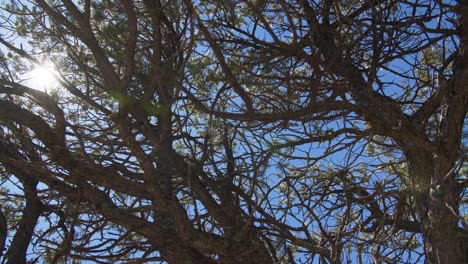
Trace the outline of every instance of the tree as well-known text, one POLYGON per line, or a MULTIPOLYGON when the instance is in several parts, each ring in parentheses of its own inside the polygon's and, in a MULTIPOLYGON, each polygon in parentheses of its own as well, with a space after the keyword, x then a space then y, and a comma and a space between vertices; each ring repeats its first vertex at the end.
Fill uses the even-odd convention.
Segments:
POLYGON ((207 263, 409 263, 467 263, 466 194, 466 116, 468 104, 468 53, 468 4, 464 1, 370 1, 203 0, 155 1, 55 1, 38 0, 5 2, 1 11, 0 152, 2 187, 0 218, 0 246, 6 263, 128 262, 207 263), (57 83, 53 90, 39 90, 34 79, 25 82, 30 70, 46 61, 55 65, 57 83))

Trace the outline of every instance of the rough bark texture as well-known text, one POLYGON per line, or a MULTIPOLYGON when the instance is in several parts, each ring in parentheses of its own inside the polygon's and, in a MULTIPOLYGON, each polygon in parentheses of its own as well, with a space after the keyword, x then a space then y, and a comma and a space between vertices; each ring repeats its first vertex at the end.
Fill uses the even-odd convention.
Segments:
POLYGON ((460 154, 459 145, 462 135, 464 120, 468 106, 467 86, 468 82, 468 54, 466 50, 468 46, 468 5, 467 1, 461 1, 458 11, 460 15, 460 47, 458 56, 454 66, 454 75, 451 83, 446 87, 448 91, 445 98, 442 102, 440 108, 447 110, 441 116, 439 147, 437 152, 429 153, 425 151, 410 149, 406 150, 410 168, 410 176, 413 183, 415 201, 423 236, 426 255, 426 263, 437 264, 468 263, 468 235, 466 231, 459 227, 458 204, 463 186, 458 186, 454 179, 454 170, 460 154))
POLYGON ((442 181, 449 171, 447 169, 439 171, 437 167, 451 168, 454 164, 440 164, 439 159, 430 159, 425 162, 420 160, 413 162, 414 170, 411 175, 416 178, 415 182, 418 182, 414 191, 415 202, 424 241, 426 256, 426 263, 436 264, 467 263, 467 253, 466 234, 458 225, 459 219, 456 213, 458 210, 458 193, 454 181, 449 177, 442 181), (435 167, 437 168, 431 171, 435 167))
POLYGON ((447 109, 446 119, 441 124, 442 137, 440 142, 442 151, 431 159, 413 161, 413 163, 421 163, 416 166, 421 177, 430 178, 430 186, 427 179, 423 185, 424 190, 416 195, 416 202, 423 232, 427 263, 435 264, 468 263, 468 233, 459 227, 458 207, 460 187, 455 184, 453 170, 457 160, 458 152, 458 143, 462 135, 464 119, 468 106, 467 94, 468 76, 468 1, 460 1, 459 11, 460 17, 460 44, 459 57, 455 65, 455 72, 450 90, 445 101, 446 105, 441 105, 447 109), (432 167, 432 171, 427 169, 432 167))

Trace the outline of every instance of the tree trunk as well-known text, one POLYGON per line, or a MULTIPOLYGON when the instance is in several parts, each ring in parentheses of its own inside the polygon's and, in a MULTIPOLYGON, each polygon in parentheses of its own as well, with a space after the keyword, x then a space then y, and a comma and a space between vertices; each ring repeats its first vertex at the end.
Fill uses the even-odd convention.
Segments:
POLYGON ((426 263, 437 264, 468 263, 466 252, 468 252, 467 244, 464 244, 462 234, 458 227, 458 217, 454 214, 458 209, 455 204, 448 202, 454 198, 450 193, 445 193, 436 188, 432 188, 427 192, 419 194, 416 199, 417 207, 417 211, 420 219, 423 236, 426 255, 426 263))
POLYGON ((22 217, 18 224, 18 227, 11 243, 9 249, 5 255, 8 264, 26 263, 27 250, 29 246, 31 240, 33 236, 34 230, 36 223, 42 212, 43 205, 37 197, 35 189, 36 184, 34 182, 33 186, 34 190, 28 190, 27 186, 25 186, 26 198, 26 205, 23 211, 22 217))
POLYGON ((466 92, 466 86, 468 79, 468 30, 468 1, 460 1, 456 11, 458 12, 460 41, 459 56, 455 66, 455 70, 451 86, 447 86, 450 90, 446 97, 445 106, 440 107, 447 110, 439 128, 441 130, 440 153, 431 157, 428 153, 421 155, 407 155, 411 165, 417 165, 409 170, 412 177, 416 176, 422 184, 416 190, 415 198, 417 213, 421 226, 424 242, 426 257, 426 263, 440 264, 468 263, 468 233, 458 226, 459 220, 458 198, 460 190, 454 179, 453 169, 458 158, 457 153, 462 135, 463 125, 467 109, 466 92))
POLYGON ((452 162, 441 163, 439 159, 433 158, 424 162, 418 161, 416 166, 410 166, 410 168, 413 184, 416 207, 416 212, 421 225, 422 232, 426 257, 426 263, 435 264, 443 264, 468 263, 467 253, 468 251, 468 246, 462 230, 458 226, 459 219, 458 212, 458 205, 457 201, 458 195, 457 187, 452 175, 446 177, 452 167, 452 162), (428 173, 433 177, 427 177, 428 173), (425 173, 426 177, 422 177, 425 173))

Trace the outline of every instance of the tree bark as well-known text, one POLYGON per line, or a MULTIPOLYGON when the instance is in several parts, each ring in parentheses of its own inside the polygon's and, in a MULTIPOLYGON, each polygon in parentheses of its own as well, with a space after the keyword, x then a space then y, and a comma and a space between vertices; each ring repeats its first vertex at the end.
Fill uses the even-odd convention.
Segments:
MULTIPOLYGON (((450 174, 450 170, 453 166, 454 162, 441 161, 437 156, 435 158, 410 162, 410 172, 415 199, 416 213, 420 222, 426 256, 426 263, 431 264, 439 264, 468 263, 468 244, 463 230, 458 227, 459 217, 457 214, 458 210, 458 193, 455 181, 450 174)), ((420 155, 419 159, 425 155, 420 155)))
POLYGON ((0 205, 0 257, 3 256, 3 252, 5 249, 5 244, 7 236, 8 229, 7 226, 7 222, 6 217, 0 205))
POLYGON ((432 188, 427 192, 419 194, 416 199, 418 214, 420 218, 424 242, 426 257, 426 263, 435 264, 468 263, 467 254, 468 250, 462 234, 458 227, 458 219, 455 213, 456 208, 453 208, 454 204, 449 204, 449 200, 453 200, 452 194, 432 188))
POLYGON ((27 250, 30 244, 33 235, 37 220, 43 211, 43 206, 37 195, 36 189, 37 181, 33 179, 24 178, 20 180, 23 182, 25 192, 26 204, 23 210, 22 217, 18 224, 18 227, 11 243, 10 247, 5 255, 8 264, 26 263, 27 250))

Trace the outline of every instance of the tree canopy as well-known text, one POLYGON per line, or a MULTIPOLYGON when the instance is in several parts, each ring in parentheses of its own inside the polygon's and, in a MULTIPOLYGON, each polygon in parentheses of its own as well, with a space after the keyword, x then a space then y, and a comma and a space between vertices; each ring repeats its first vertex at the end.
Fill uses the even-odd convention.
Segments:
POLYGON ((466 124, 468 96, 468 1, 443 0, 225 0, 122 0, 118 1, 62 0, 18 0, 1 2, 0 19, 0 253, 4 263, 317 263, 468 263, 466 124), (40 81, 50 74, 48 83, 40 81))

